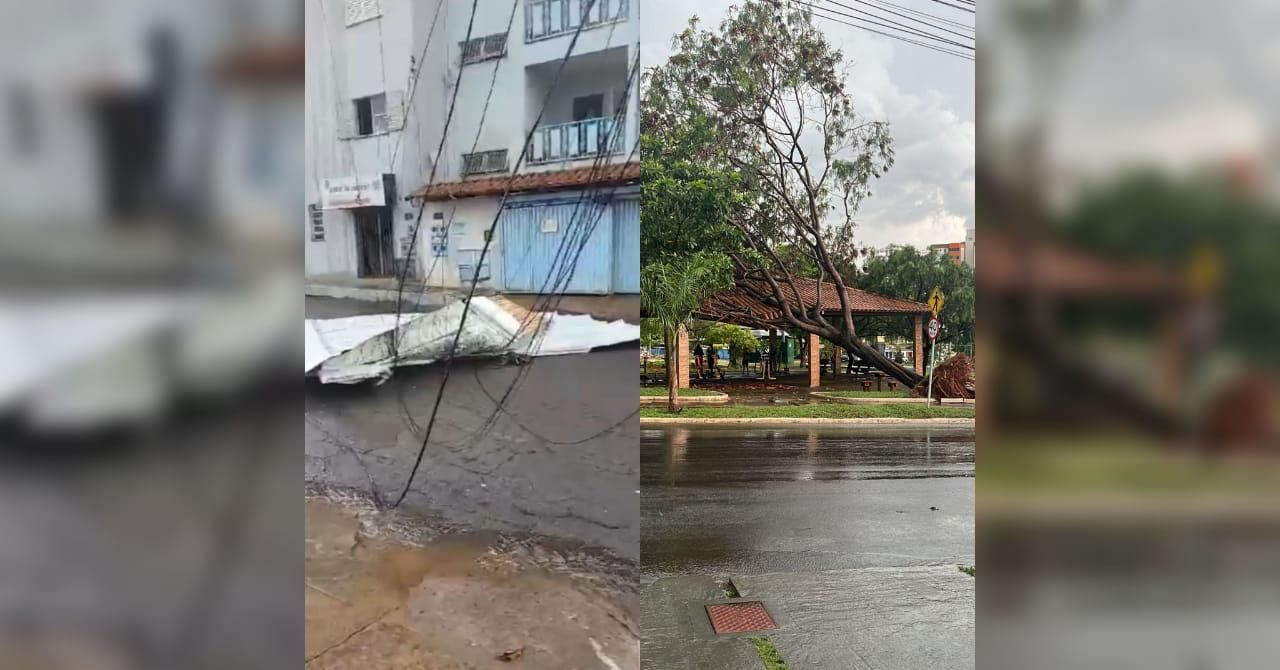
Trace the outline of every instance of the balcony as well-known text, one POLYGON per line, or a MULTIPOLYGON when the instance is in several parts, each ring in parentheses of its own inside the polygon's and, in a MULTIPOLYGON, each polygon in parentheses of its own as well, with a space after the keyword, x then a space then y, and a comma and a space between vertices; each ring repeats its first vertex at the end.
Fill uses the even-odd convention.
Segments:
POLYGON ((618 154, 623 152, 626 145, 625 123, 610 117, 603 117, 571 122, 545 125, 537 129, 532 136, 527 156, 530 164, 542 164, 594 158, 599 155, 618 154))
POLYGON ((627 20, 630 0, 595 0, 594 4, 589 0, 527 0, 525 10, 525 42, 532 42, 574 32, 581 25, 585 29, 627 20))

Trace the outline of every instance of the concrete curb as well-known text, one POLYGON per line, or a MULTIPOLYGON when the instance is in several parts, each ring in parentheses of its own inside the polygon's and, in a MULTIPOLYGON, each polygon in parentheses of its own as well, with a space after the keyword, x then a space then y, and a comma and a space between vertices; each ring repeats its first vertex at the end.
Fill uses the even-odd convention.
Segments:
MULTIPOLYGON (((837 396, 829 392, 810 392, 809 396, 843 404, 877 404, 894 403, 927 404, 929 399, 910 397, 859 397, 837 396)), ((968 399, 943 399, 940 406, 976 407, 976 400, 968 399)))
MULTIPOLYGON (((706 396, 681 397, 681 403, 685 405, 710 405, 727 404, 731 399, 729 395, 724 393, 712 392, 716 395, 706 396)), ((640 406, 653 405, 662 405, 668 402, 668 398, 665 395, 661 396, 640 396, 640 406)))
POLYGON ((774 418, 770 417, 736 418, 692 418, 670 417, 640 417, 640 427, 670 425, 734 425, 779 426, 783 427, 801 425, 835 425, 862 426, 875 425, 898 426, 960 427, 976 427, 976 420, 971 418, 942 418, 920 419, 878 417, 856 418, 774 418))

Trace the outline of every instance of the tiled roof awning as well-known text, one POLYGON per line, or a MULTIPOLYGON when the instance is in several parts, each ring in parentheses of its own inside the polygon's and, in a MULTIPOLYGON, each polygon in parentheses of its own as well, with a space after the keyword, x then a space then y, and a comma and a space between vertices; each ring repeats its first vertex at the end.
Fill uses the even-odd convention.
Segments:
MULTIPOLYGON (((784 325, 782 308, 770 297, 760 300, 740 284, 748 281, 757 292, 771 296, 771 289, 765 279, 740 280, 739 285, 713 296, 701 306, 696 316, 701 319, 752 326, 775 326, 784 325)), ((886 297, 856 288, 846 288, 846 294, 853 316, 922 315, 930 312, 927 305, 913 301, 886 297)), ((778 280, 788 304, 793 311, 810 310, 819 300, 818 290, 819 282, 811 279, 796 278, 795 292, 786 280, 778 280)), ((836 285, 830 282, 821 282, 821 307, 823 313, 829 315, 838 314, 842 308, 836 285)))
POLYGON ((636 161, 627 163, 601 166, 590 166, 557 171, 524 173, 513 176, 504 175, 435 184, 417 190, 412 197, 433 201, 472 197, 496 196, 508 191, 512 194, 598 185, 616 185, 638 181, 640 177, 640 165, 636 161))

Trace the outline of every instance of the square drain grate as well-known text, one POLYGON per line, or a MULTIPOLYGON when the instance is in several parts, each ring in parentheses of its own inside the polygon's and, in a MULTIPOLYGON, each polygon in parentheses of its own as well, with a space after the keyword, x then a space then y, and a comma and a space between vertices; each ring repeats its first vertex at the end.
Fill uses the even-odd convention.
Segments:
POLYGON ((716 634, 740 633, 775 629, 776 625, 761 601, 744 601, 731 603, 711 604, 705 606, 709 618, 716 634))

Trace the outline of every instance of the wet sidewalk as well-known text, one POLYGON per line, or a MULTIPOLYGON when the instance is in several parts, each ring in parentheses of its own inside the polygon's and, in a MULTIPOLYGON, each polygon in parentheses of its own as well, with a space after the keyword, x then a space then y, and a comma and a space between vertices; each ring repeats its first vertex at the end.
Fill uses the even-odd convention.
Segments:
POLYGON ((306 508, 306 665, 308 669, 451 670, 487 670, 491 668, 633 670, 640 666, 636 625, 626 607, 568 575, 542 568, 518 552, 495 543, 493 537, 432 535, 397 523, 396 518, 360 504, 310 496, 306 508))
MULTIPOLYGON (((835 570, 812 573, 779 573, 730 577, 744 601, 763 601, 778 628, 757 633, 770 639, 790 668, 810 670, 900 670, 968 670, 974 667, 975 580, 952 566, 930 566, 835 570)), ((643 668, 655 670, 696 670, 764 668, 747 634, 715 636, 704 610, 704 603, 727 600, 717 582, 709 577, 679 576, 660 579, 648 585, 642 594, 643 668)))

